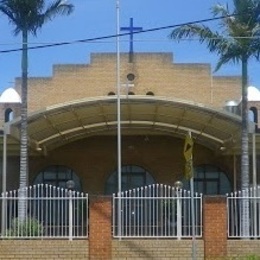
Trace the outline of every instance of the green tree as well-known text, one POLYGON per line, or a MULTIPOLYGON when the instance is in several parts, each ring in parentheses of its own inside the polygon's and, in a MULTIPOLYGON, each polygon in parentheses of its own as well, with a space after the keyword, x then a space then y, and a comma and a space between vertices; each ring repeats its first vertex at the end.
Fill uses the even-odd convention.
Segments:
POLYGON ((22 34, 22 40, 21 75, 22 80, 21 87, 21 116, 20 139, 20 168, 19 191, 20 189, 19 197, 20 199, 18 209, 18 213, 22 222, 26 215, 26 203, 24 199, 26 195, 25 187, 28 186, 28 148, 27 125, 27 104, 28 72, 28 35, 31 34, 36 37, 39 29, 48 21, 50 21, 58 15, 69 15, 73 10, 73 5, 63 0, 55 0, 51 1, 41 0, 0 0, 0 12, 7 16, 10 24, 14 26, 14 35, 22 34), (49 2, 47 6, 47 2, 49 2))
MULTIPOLYGON (((248 62, 250 58, 255 58, 259 61, 260 47, 260 40, 259 42, 260 30, 259 18, 260 12, 260 0, 233 0, 233 11, 230 10, 228 4, 224 5, 217 4, 211 8, 214 17, 222 17, 219 20, 219 30, 215 31, 203 24, 192 24, 184 25, 173 30, 170 35, 170 38, 177 40, 184 38, 189 38, 198 37, 200 42, 201 43, 206 43, 208 50, 217 54, 219 58, 215 71, 216 71, 223 65, 230 62, 237 63, 241 63, 242 71, 242 90, 241 113, 242 120, 241 141, 241 189, 247 189, 249 186, 249 160, 248 137, 248 102, 247 98, 248 76, 248 62)), ((244 219, 247 219, 248 215, 247 205, 244 205, 244 219)), ((247 237, 248 226, 244 226, 244 233, 247 237)))

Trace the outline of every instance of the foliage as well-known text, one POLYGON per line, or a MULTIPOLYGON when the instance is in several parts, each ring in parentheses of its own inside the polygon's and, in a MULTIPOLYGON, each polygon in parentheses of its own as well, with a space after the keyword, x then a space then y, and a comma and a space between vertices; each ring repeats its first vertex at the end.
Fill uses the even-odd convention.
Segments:
POLYGON ((218 4, 212 7, 212 15, 218 22, 219 26, 217 31, 204 24, 192 23, 188 23, 175 29, 171 32, 170 37, 175 40, 179 40, 183 38, 191 38, 198 37, 200 42, 206 44, 209 51, 218 55, 219 59, 215 70, 218 70, 221 66, 230 62, 237 63, 241 63, 242 67, 242 94, 241 111, 242 123, 241 146, 241 179, 242 189, 247 189, 249 185, 249 166, 248 143, 248 110, 247 106, 248 68, 248 62, 251 58, 260 59, 260 43, 259 39, 260 33, 260 0, 233 0, 234 11, 231 11, 228 4, 224 5, 218 4))
POLYGON ((35 237, 43 235, 44 231, 44 227, 43 226, 37 219, 33 218, 29 218, 26 220, 21 222, 18 218, 13 218, 12 221, 10 229, 7 229, 5 235, 7 237, 35 237))
MULTIPOLYGON (((27 101, 28 95, 27 91, 28 87, 28 35, 31 34, 36 37, 38 30, 48 21, 50 21, 58 15, 69 15, 73 10, 73 5, 63 0, 54 0, 50 1, 44 0, 0 0, 0 13, 4 14, 8 18, 9 22, 14 28, 14 35, 22 34, 22 55, 21 59, 22 69, 21 98, 22 98, 20 116, 21 116, 20 137, 20 176, 19 187, 20 189, 19 198, 22 198, 26 196, 25 187, 28 186, 28 149, 27 112, 27 101)), ((19 200, 18 215, 21 221, 25 221, 26 207, 24 200, 19 200)))
POLYGON ((240 256, 220 257, 209 258, 209 260, 260 260, 260 256, 259 255, 251 254, 251 255, 240 256))
POLYGON ((247 255, 247 260, 260 260, 260 256, 252 255, 248 256, 247 255))
POLYGON ((43 0, 0 0, 0 11, 8 17, 10 23, 14 25, 14 34, 16 35, 25 30, 31 34, 36 35, 38 30, 48 21, 53 19, 58 15, 69 15, 73 10, 73 5, 68 3, 63 0, 54 0, 46 6, 49 1, 43 0))
MULTIPOLYGON (((237 63, 241 63, 242 71, 242 88, 241 115, 242 119, 241 130, 241 189, 249 189, 249 167, 248 112, 248 99, 247 95, 248 79, 248 62, 251 58, 260 59, 260 43, 259 39, 260 33, 260 0, 233 0, 234 11, 231 11, 228 4, 224 5, 218 4, 212 8, 212 14, 214 18, 218 18, 219 26, 217 32, 204 24, 192 23, 188 23, 173 30, 170 36, 172 39, 179 40, 183 38, 191 38, 198 37, 201 44, 205 42, 210 52, 215 53, 219 56, 219 59, 215 71, 219 69, 221 66, 230 62, 237 63)), ((245 200, 242 205, 242 233, 246 236, 248 235, 249 231, 248 221, 249 215, 248 203, 245 200)))
POLYGON ((203 24, 189 23, 173 30, 170 35, 170 38, 177 40, 184 38, 191 38, 198 37, 201 44, 205 42, 210 52, 214 52, 220 57, 215 70, 217 70, 223 65, 229 62, 238 63, 245 59, 252 57, 259 59, 260 51, 260 45, 259 41, 260 29, 259 17, 260 13, 260 1, 250 0, 233 0, 234 4, 234 11, 231 11, 228 5, 222 5, 218 4, 212 7, 211 11, 214 18, 218 18, 219 24, 218 30, 216 31, 203 24))

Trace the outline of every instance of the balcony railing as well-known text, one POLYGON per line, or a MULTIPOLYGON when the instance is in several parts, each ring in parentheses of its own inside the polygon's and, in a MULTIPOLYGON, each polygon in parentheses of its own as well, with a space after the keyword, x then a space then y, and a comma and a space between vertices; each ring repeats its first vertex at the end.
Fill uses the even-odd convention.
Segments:
POLYGON ((260 186, 257 186, 246 190, 234 192, 227 196, 228 221, 228 238, 260 238, 260 186))
POLYGON ((56 239, 73 239, 88 238, 88 194, 78 192, 49 185, 39 184, 41 185, 31 186, 25 189, 25 192, 19 193, 19 190, 7 192, 0 197, 1 208, 2 212, 1 217, 1 232, 0 237, 3 239, 7 238, 10 239, 42 239, 47 238, 56 239), (21 207, 25 207, 25 214, 21 214, 18 209, 21 207), (26 194, 26 196, 19 196, 19 194, 26 194))
POLYGON ((192 199, 194 203, 194 223, 195 237, 202 237, 202 196, 196 193, 192 197, 190 191, 180 189, 176 189, 173 187, 160 184, 156 184, 127 191, 113 195, 113 237, 147 238, 189 238, 193 236, 192 231, 192 199))

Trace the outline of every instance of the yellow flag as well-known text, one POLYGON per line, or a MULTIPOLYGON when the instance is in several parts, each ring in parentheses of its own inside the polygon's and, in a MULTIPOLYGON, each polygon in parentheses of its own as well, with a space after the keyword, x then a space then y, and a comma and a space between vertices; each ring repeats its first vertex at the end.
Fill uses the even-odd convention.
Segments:
POLYGON ((193 150, 193 140, 190 133, 189 133, 186 135, 184 147, 185 166, 184 173, 185 173, 185 177, 186 179, 190 179, 192 177, 193 171, 193 164, 192 160, 193 150))

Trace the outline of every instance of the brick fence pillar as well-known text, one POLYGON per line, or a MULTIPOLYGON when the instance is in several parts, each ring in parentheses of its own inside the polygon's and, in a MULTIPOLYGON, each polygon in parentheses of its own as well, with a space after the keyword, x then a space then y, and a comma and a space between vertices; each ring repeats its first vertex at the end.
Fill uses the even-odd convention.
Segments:
POLYGON ((215 259, 219 257, 223 257, 227 255, 227 219, 226 200, 224 196, 204 196, 203 214, 204 218, 203 224, 204 230, 204 253, 205 259, 215 259))
POLYGON ((108 260, 112 258, 112 245, 111 224, 112 218, 111 214, 111 210, 112 206, 110 197, 104 197, 98 196, 100 197, 94 197, 90 198, 89 219, 89 259, 98 260, 108 260))

